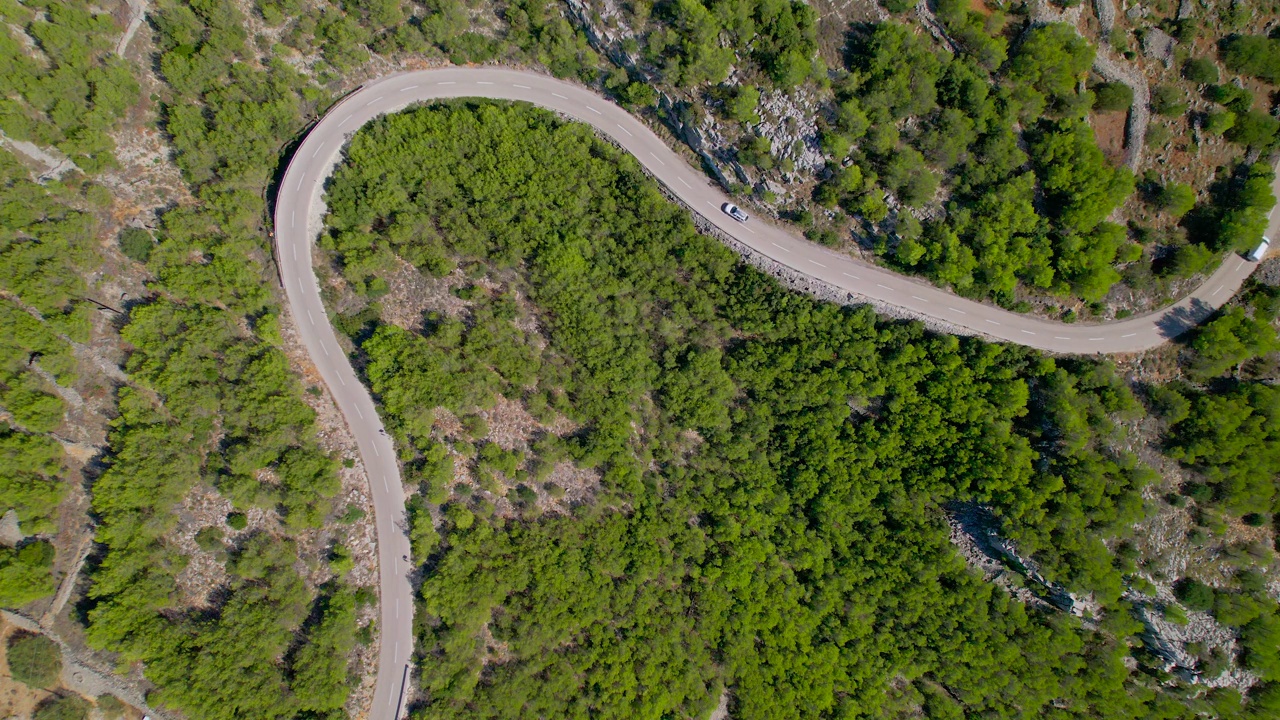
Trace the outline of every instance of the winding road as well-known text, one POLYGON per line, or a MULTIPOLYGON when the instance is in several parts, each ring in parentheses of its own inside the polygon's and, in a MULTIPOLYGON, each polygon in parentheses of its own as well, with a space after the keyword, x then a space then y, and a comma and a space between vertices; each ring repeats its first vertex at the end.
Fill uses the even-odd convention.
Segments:
MULTIPOLYGON (((957 330, 1057 353, 1113 353, 1141 351, 1161 344, 1205 318, 1233 295, 1257 265, 1232 254, 1199 289, 1173 306, 1150 314, 1104 325, 1065 324, 1018 314, 962 298, 921 281, 829 251, 761 218, 738 224, 719 210, 730 199, 630 113, 586 88, 533 72, 487 67, 434 69, 391 75, 367 84, 334 106, 312 129, 294 153, 279 186, 274 217, 277 258, 289 305, 307 350, 353 432, 367 472, 375 508, 381 595, 381 649, 370 720, 389 720, 400 716, 412 647, 412 600, 403 490, 394 446, 384 431, 371 396, 354 371, 329 322, 312 265, 312 242, 318 235, 324 213, 322 189, 350 135, 371 119, 431 99, 474 97, 530 102, 592 126, 630 153, 673 194, 723 232, 763 256, 851 295, 899 307, 914 315, 932 318, 957 330)), ((1268 236, 1277 237, 1278 219, 1273 215, 1268 236)))

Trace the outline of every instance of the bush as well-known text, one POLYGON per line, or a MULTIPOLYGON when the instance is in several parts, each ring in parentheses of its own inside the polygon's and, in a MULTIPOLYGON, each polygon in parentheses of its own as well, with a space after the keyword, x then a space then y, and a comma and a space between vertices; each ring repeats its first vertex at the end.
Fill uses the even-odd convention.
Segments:
POLYGON ((1234 126, 1236 118, 1235 113, 1228 111, 1214 111, 1209 113, 1206 117, 1203 127, 1206 132, 1213 135, 1220 136, 1229 130, 1234 126))
POLYGON ((0 546, 0 607, 18 607, 53 593, 55 589, 51 573, 55 552, 51 544, 44 541, 35 541, 16 549, 0 546))
POLYGON ((1214 607, 1215 592, 1212 588, 1193 578, 1185 577, 1175 583, 1174 590, 1175 595, 1189 610, 1206 612, 1214 607))
POLYGON ((1184 626, 1188 623, 1188 619, 1182 607, 1176 604, 1167 604, 1162 607, 1163 615, 1166 621, 1179 626, 1184 626))
POLYGON ((101 695, 96 700, 97 709, 106 720, 115 720, 124 716, 128 706, 113 695, 101 695))
POLYGON ((1152 94, 1151 107, 1154 112, 1162 116, 1173 117, 1183 114, 1187 109, 1187 102, 1185 96, 1181 90, 1173 86, 1163 85, 1157 87, 1152 94))
POLYGON ((1157 196, 1157 203, 1161 209, 1176 217, 1182 217, 1194 207, 1196 199, 1195 191, 1189 186, 1179 183, 1172 183, 1161 188, 1157 196))
POLYGON ((58 682, 62 666, 59 647, 52 640, 42 635, 20 633, 11 636, 8 643, 7 658, 11 674, 13 678, 32 688, 50 688, 58 682))
POLYGON ((1238 114, 1249 111, 1253 104, 1253 94, 1249 91, 1230 84, 1213 85, 1207 92, 1208 98, 1217 103, 1227 107, 1238 114))
POLYGON ((1093 89, 1095 96, 1093 109, 1104 112, 1111 112, 1127 110, 1133 103, 1134 95, 1132 89, 1123 83, 1113 82, 1096 85, 1093 89))
POLYGON ((78 695, 68 695, 50 698, 39 705, 33 715, 33 720, 85 720, 88 716, 91 706, 89 702, 78 695))
POLYGON ((118 242, 121 252, 127 257, 137 262, 145 264, 149 259, 154 245, 154 241, 150 232, 141 228, 130 227, 125 229, 119 234, 118 242))
POLYGON ((480 415, 469 415, 462 420, 462 426, 470 438, 477 440, 482 439, 488 436, 489 432, 489 426, 486 420, 480 415))
POLYGON ((1254 76, 1272 83, 1280 82, 1280 40, 1257 35, 1237 35, 1224 39, 1221 44, 1222 57, 1228 68, 1236 72, 1254 76))
POLYGON ((1237 116, 1234 126, 1225 132, 1227 139, 1237 143, 1260 149, 1268 147, 1275 141, 1277 133, 1280 129, 1280 121, 1266 113, 1258 111, 1250 111, 1237 116))
POLYGON ((248 523, 246 514, 242 512, 234 512, 227 515, 226 520, 228 526, 237 531, 246 529, 248 523))
POLYGON ((220 551, 225 551, 225 547, 223 543, 223 532, 220 528, 213 526, 209 526, 202 529, 195 534, 194 540, 197 546, 207 553, 217 553, 220 551))
POLYGON ((1170 139, 1172 134, 1168 127, 1160 123, 1151 123, 1148 127, 1145 139, 1147 146, 1151 148, 1157 149, 1164 146, 1170 139))
POLYGON ((1187 79, 1200 85, 1216 83, 1219 78, 1219 72, 1215 63, 1207 58, 1195 58, 1187 60, 1183 68, 1183 75, 1187 79))
POLYGON ((1268 518, 1265 514, 1254 512, 1246 514, 1241 518, 1244 524, 1251 527, 1261 527, 1267 524, 1268 518))

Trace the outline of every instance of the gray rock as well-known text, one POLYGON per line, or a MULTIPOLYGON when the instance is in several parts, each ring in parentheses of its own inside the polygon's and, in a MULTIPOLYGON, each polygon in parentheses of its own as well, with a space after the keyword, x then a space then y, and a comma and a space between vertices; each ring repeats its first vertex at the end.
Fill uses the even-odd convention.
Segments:
POLYGON ((20 528, 16 511, 11 508, 0 517, 0 544, 11 546, 15 546, 22 541, 25 537, 20 528))
POLYGON ((1174 51, 1177 41, 1159 28, 1148 28, 1143 37, 1142 42, 1144 53, 1150 57, 1163 61, 1167 69, 1172 66, 1174 59, 1174 51))

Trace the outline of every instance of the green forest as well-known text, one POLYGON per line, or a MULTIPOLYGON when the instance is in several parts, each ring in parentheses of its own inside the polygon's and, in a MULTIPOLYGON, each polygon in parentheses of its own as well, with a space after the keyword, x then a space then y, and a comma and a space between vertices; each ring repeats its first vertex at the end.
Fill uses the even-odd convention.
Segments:
MULTIPOLYGON (((1275 510, 1274 458, 1243 453, 1242 446, 1280 449, 1272 387, 1229 378, 1215 343, 1193 344, 1192 359, 1208 386, 1156 387, 1140 398, 1106 362, 1049 358, 1013 347, 929 334, 915 324, 883 321, 867 310, 822 304, 784 290, 695 229, 630 159, 578 127, 527 106, 453 101, 378 120, 357 133, 326 197, 331 213, 323 243, 367 306, 337 319, 351 338, 424 504, 439 506, 442 532, 427 531, 414 552, 429 570, 421 586, 418 653, 425 699, 417 717, 652 717, 705 715, 727 687, 734 717, 897 717, 917 710, 929 717, 1268 717, 1280 708, 1275 602, 1242 572, 1239 587, 1210 591, 1209 608, 1242 635, 1245 665, 1266 680, 1248 697, 1175 683, 1141 638, 1144 629, 1124 591, 1135 568, 1121 541, 1146 511, 1142 491, 1156 476, 1126 445, 1126 422, 1153 412, 1166 422, 1170 457, 1205 470, 1206 491, 1188 487, 1189 496, 1220 517, 1275 510), (982 503, 1050 582, 1099 599, 1103 615, 1088 622, 1022 605, 969 570, 949 544, 944 514, 958 503, 982 503), (461 416, 492 405, 497 394, 569 416, 578 430, 539 437, 526 458, 478 440, 449 443, 434 423, 432 407, 461 416), (467 313, 461 320, 433 315, 412 331, 377 322, 394 252, 434 277, 464 271, 467 313), (538 480, 540 467, 566 458, 601 475, 595 499, 564 514, 541 515, 536 502, 556 491, 538 480), (528 297, 546 344, 517 329, 518 297, 528 297), (475 463, 482 489, 452 484, 454 462, 475 463), (1241 428, 1212 426, 1223 411, 1238 414, 1241 428)), ((1275 348, 1274 305, 1262 291, 1255 303, 1223 314, 1200 332, 1240 338, 1234 370, 1275 348)))
MULTIPOLYGON (((401 455, 417 595, 414 717, 705 717, 722 702, 738 718, 1269 718, 1280 714, 1280 610, 1272 590, 1280 458, 1279 291, 1258 281, 1175 346, 1142 360, 1058 357, 944 334, 789 292, 695 228, 630 158, 581 127, 528 106, 456 101, 385 117, 354 136, 326 197, 331 212, 320 244, 327 301, 401 455), (1212 571, 1192 562, 1153 588, 1142 523, 1169 507, 1188 510, 1191 552, 1217 555, 1212 571), (431 312, 406 328, 388 321, 402 259, 448 290, 460 313, 431 312), (985 578, 956 551, 954 518, 979 511, 1009 548, 1000 578, 985 578), (1152 618, 1178 627, 1214 619, 1230 645, 1184 644, 1190 664, 1175 668, 1148 630, 1152 618), (514 403, 537 429, 514 447, 486 417, 514 403), (1191 683, 1228 670, 1253 678, 1247 691, 1191 683)), ((0 543, 0 605, 37 617, 71 589, 55 630, 92 649, 101 670, 144 679, 147 703, 197 720, 343 717, 362 713, 378 597, 357 572, 346 533, 366 513, 347 499, 340 477, 357 463, 333 451, 315 405, 325 394, 294 365, 269 233, 275 182, 306 127, 355 86, 392 68, 493 63, 539 70, 592 87, 653 124, 678 133, 711 115, 736 129, 728 157, 759 177, 795 168, 760 132, 765 105, 783 92, 813 98, 823 160, 796 203, 773 208, 816 241, 838 245, 860 226, 881 263, 1020 311, 1029 295, 1101 309, 1111 288, 1169 287, 1254 244, 1268 221, 1277 133, 1272 86, 1280 41, 1242 19, 1210 26, 1242 3, 1160 26, 1189 44, 1197 22, 1213 48, 1175 68, 1212 108, 1190 112, 1180 89, 1156 88, 1152 110, 1169 124, 1181 117, 1234 153, 1202 188, 1131 173, 1104 156, 1092 126, 1133 102, 1125 87, 1084 81, 1097 49, 1065 25, 1031 25, 1021 4, 931 3, 948 41, 929 36, 901 0, 886 0, 889 19, 832 25, 830 7, 791 0, 672 0, 624 3, 609 20, 553 0, 485 4, 459 0, 152 0, 136 37, 118 50, 131 8, 121 1, 0 0, 0 514, 16 518, 20 541, 0 543), (620 17, 640 30, 612 54, 584 27, 620 17), (180 187, 143 209, 132 192, 169 169, 180 187), (1116 221, 1115 210, 1140 206, 1159 214, 1169 231, 1116 221), (193 497, 229 507, 191 526, 193 497), (217 578, 207 595, 192 594, 189 577, 202 566, 217 578), (64 162, 40 170, 23 142, 64 162)), ((33 688, 54 685, 60 661, 45 636, 15 634, 6 648, 14 677, 33 688)), ((36 719, 86 718, 91 702, 62 693, 37 707, 36 719)), ((732 181, 726 187, 759 215, 769 196, 732 181)))
MULTIPOLYGON (((353 686, 347 661, 359 637, 358 611, 375 598, 345 580, 350 564, 333 563, 331 578, 316 589, 306 582, 292 535, 330 524, 340 514, 330 501, 338 490, 337 463, 316 445, 314 413, 303 399, 303 386, 280 349, 276 297, 263 281, 272 275, 261 219, 266 204, 259 189, 268 181, 282 145, 325 94, 282 64, 250 70, 242 16, 221 2, 192 4, 160 3, 149 18, 160 30, 160 60, 169 95, 160 102, 183 176, 200 200, 165 212, 157 233, 135 229, 121 234, 121 252, 147 272, 149 295, 116 318, 118 339, 127 351, 127 384, 115 390, 116 408, 100 470, 91 478, 96 549, 86 570, 91 586, 77 611, 90 646, 115 652, 123 670, 140 661, 154 689, 147 701, 199 718, 330 717, 340 712, 353 686), (185 607, 175 579, 191 561, 173 537, 181 503, 196 486, 216 489, 237 510, 198 535, 202 548, 224 562, 228 580, 212 607, 185 607), (280 518, 276 534, 246 527, 245 512, 255 507, 280 518)), ((89 342, 96 311, 84 275, 103 260, 96 247, 111 194, 87 177, 114 165, 109 132, 140 92, 129 63, 109 53, 120 31, 110 15, 67 3, 5 3, 0 13, 35 37, 48 62, 35 64, 9 34, 0 33, 6 66, 0 128, 13 137, 57 147, 76 163, 77 171, 61 181, 33 182, 15 156, 0 152, 0 260, 3 367, 0 396, 13 421, 0 425, 0 495, 32 539, 15 548, 0 547, 0 606, 19 607, 54 592, 52 535, 65 489, 63 450, 49 435, 63 425, 64 405, 45 377, 71 387, 78 375, 72 344, 89 342)))
MULTIPOLYGON (((851 34, 848 69, 832 82, 839 108, 822 141, 832 156, 826 178, 813 195, 818 204, 875 219, 885 216, 881 187, 909 206, 924 206, 945 186, 945 218, 924 222, 900 213, 892 234, 877 240, 877 250, 896 268, 920 272, 966 296, 990 297, 1006 307, 1019 307, 1019 288, 1097 303, 1122 279, 1138 290, 1153 284, 1152 273, 1166 279, 1190 276, 1211 266, 1223 252, 1249 250, 1261 239, 1272 204, 1270 165, 1241 165, 1226 172, 1214 189, 1216 203, 1199 206, 1187 187, 1144 180, 1144 192, 1159 209, 1187 219, 1191 240, 1162 253, 1142 245, 1151 238, 1107 219, 1139 187, 1130 171, 1105 160, 1088 121, 1090 112, 1127 110, 1133 96, 1126 86, 1101 84, 1086 90, 1081 82, 1094 62, 1095 49, 1066 24, 1033 25, 1011 42, 1002 17, 982 15, 958 0, 939 3, 938 17, 960 47, 957 55, 937 51, 930 39, 894 22, 881 23, 851 34), (1256 176, 1257 193, 1249 188, 1256 176)), ((1212 86, 1205 92, 1243 116, 1252 112, 1253 98, 1248 92, 1227 84, 1212 86)), ((1233 142, 1263 150, 1273 146, 1275 133, 1258 135, 1220 129, 1233 142)))

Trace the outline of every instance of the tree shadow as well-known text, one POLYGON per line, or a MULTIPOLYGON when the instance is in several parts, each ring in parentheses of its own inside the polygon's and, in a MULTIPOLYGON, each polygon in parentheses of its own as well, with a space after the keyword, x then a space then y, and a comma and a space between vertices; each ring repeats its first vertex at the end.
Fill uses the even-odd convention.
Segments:
POLYGON ((1156 322, 1161 337, 1172 340, 1186 333, 1200 324, 1213 315, 1217 310, 1200 299, 1192 298, 1188 307, 1173 308, 1160 317, 1156 322))

